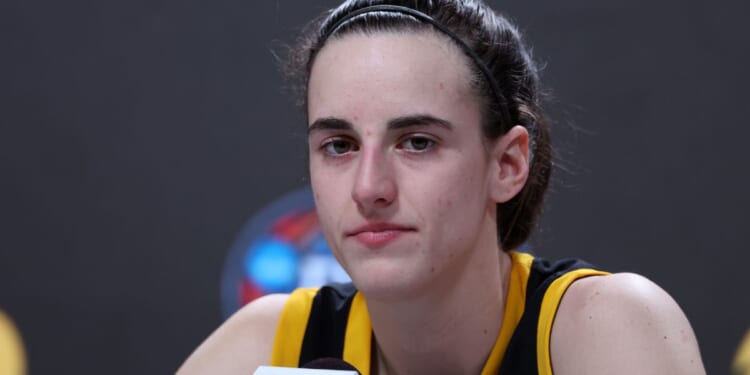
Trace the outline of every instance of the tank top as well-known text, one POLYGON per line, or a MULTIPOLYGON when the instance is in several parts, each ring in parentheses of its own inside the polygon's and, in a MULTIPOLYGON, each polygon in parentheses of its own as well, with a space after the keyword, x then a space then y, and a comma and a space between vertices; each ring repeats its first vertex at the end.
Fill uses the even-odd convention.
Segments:
MULTIPOLYGON (((561 300, 566 290, 574 281, 584 277, 608 274, 578 259, 568 259, 552 262, 526 253, 511 251, 512 265, 502 326, 492 350, 480 375, 501 375, 528 374, 553 375, 549 347, 553 321, 561 300)), ((272 366, 299 367, 315 359, 326 357, 340 358, 356 367, 362 375, 370 375, 372 352, 372 330, 364 296, 350 283, 329 285, 319 288, 300 288, 291 293, 281 313, 274 341, 271 362, 272 366)))

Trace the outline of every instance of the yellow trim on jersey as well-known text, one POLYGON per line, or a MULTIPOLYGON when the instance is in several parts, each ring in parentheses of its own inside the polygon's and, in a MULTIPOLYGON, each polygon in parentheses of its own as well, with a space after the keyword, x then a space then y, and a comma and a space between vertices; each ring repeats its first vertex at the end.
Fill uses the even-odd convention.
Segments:
MULTIPOLYGON (((482 370, 481 375, 496 375, 499 371, 507 348, 524 312, 526 302, 528 281, 534 259, 533 255, 509 251, 512 263, 502 325, 496 341, 482 370)), ((282 311, 276 331, 270 365, 286 367, 298 367, 304 338, 314 299, 319 288, 296 289, 289 297, 282 311)), ((576 280, 585 277, 599 275, 607 275, 608 273, 591 269, 578 269, 564 274, 552 282, 545 292, 540 309, 537 327, 537 367, 540 375, 552 375, 550 351, 550 339, 553 323, 561 300, 568 287, 576 280)), ((370 375, 372 356, 372 327, 364 296, 357 291, 353 298, 347 321, 344 340, 343 359, 361 371, 362 375, 370 375)))
POLYGON ((25 354, 20 334, 8 316, 0 310, 0 374, 5 375, 20 375, 26 373, 26 369, 25 354))
POLYGON ((540 375, 553 375, 550 352, 550 340, 553 322, 559 305, 564 294, 570 285, 578 279, 590 276, 608 275, 607 272, 584 268, 568 272, 552 282, 546 291, 541 305, 537 331, 537 364, 540 375))
POLYGON ((524 312, 526 293, 526 289, 532 263, 534 258, 529 254, 512 251, 508 253, 510 254, 512 261, 512 265, 506 302, 501 330, 498 336, 491 353, 484 366, 481 375, 494 375, 499 372, 505 352, 515 330, 524 312))
POLYGON ((299 360, 308 318, 310 314, 314 297, 319 288, 304 288, 297 289, 290 294, 281 313, 278 324, 274 340, 272 354, 270 363, 272 366, 289 367, 299 367, 299 360))
POLYGON ((357 292, 354 297, 351 305, 346 328, 343 353, 343 360, 351 364, 358 369, 359 369, 362 375, 369 375, 371 367, 371 359, 372 329, 366 302, 362 293, 357 292))

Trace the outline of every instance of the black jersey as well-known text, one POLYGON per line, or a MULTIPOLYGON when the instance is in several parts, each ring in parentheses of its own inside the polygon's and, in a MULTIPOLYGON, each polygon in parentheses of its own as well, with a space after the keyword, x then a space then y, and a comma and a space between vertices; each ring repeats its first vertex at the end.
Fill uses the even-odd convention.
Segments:
MULTIPOLYGON (((493 349, 482 370, 481 375, 543 374, 552 375, 549 343, 553 320, 564 292, 573 281, 583 277, 607 274, 593 268, 585 262, 574 259, 551 262, 521 252, 510 252, 512 264, 509 286, 502 326, 493 349)), ((372 351, 372 330, 364 296, 351 284, 335 284, 317 288, 296 289, 290 296, 280 316, 272 353, 271 366, 299 367, 317 358, 326 357, 340 358, 352 364, 364 375, 370 375, 372 351)))

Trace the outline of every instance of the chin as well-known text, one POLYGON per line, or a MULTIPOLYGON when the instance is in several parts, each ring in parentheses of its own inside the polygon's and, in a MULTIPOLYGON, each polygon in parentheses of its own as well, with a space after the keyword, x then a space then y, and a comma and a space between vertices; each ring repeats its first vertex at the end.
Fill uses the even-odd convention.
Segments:
POLYGON ((419 271, 405 266, 403 262, 380 262, 371 262, 371 264, 363 264, 357 269, 352 270, 350 274, 357 289, 363 293, 370 300, 395 301, 413 298, 425 286, 430 284, 426 281, 414 276, 419 275, 419 271))

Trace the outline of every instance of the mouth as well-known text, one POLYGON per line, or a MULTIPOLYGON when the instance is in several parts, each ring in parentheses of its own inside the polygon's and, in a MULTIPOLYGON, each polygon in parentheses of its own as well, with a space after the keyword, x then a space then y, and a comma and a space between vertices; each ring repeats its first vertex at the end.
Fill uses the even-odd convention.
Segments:
POLYGON ((405 234, 416 231, 415 228, 389 223, 370 223, 350 231, 346 232, 345 237, 351 238, 368 247, 380 247, 390 243, 396 240, 405 234))

